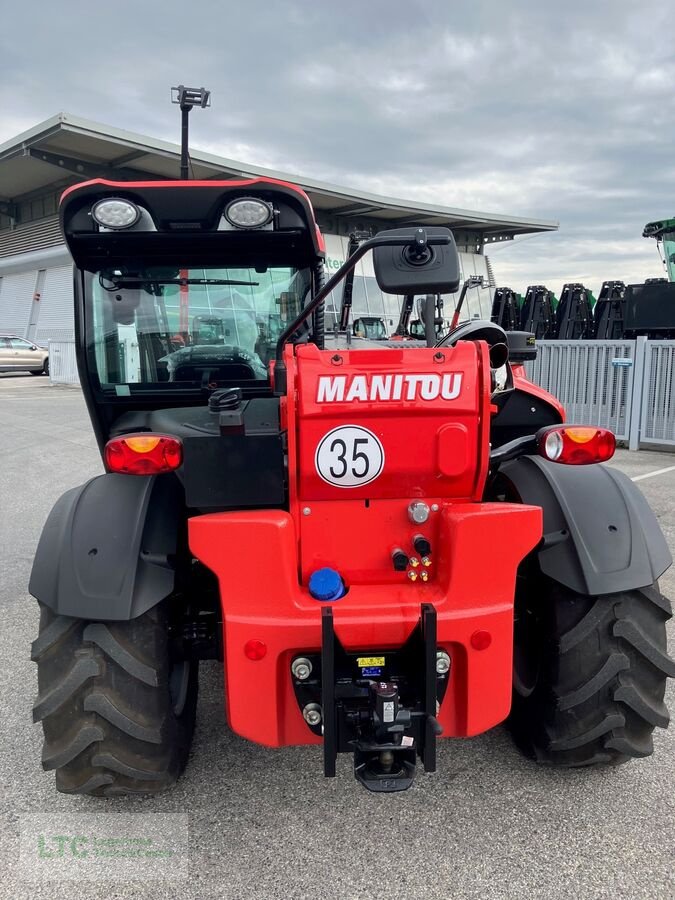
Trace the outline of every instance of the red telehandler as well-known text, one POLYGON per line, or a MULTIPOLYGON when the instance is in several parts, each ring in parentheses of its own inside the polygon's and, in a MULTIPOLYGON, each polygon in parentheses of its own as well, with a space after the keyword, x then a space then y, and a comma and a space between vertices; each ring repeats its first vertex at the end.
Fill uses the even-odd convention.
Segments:
POLYGON ((227 721, 237 735, 270 747, 313 743, 322 749, 325 775, 334 776, 337 753, 351 753, 357 780, 374 792, 408 789, 418 764, 433 772, 438 739, 476 735, 508 720, 519 746, 540 763, 567 767, 617 763, 652 753, 652 730, 668 723, 663 690, 675 667, 667 655, 665 623, 672 613, 656 582, 672 561, 657 521, 636 486, 618 470, 601 464, 613 456, 615 437, 600 427, 567 424, 559 402, 525 379, 522 361, 535 353, 534 337, 475 320, 456 328, 433 347, 325 334, 322 303, 365 253, 372 253, 380 289, 403 296, 453 293, 459 284, 458 254, 450 230, 412 227, 380 232, 362 243, 339 270, 324 284, 324 245, 308 197, 293 184, 258 177, 243 181, 87 182, 66 190, 60 208, 62 230, 75 263, 75 314, 78 363, 83 392, 107 472, 62 495, 46 521, 29 585, 41 608, 40 631, 32 647, 40 686, 33 717, 44 725, 43 767, 55 771, 59 791, 103 796, 157 792, 176 780, 187 762, 195 719, 199 661, 218 658, 224 665, 227 721), (226 321, 202 343, 200 321, 226 321))

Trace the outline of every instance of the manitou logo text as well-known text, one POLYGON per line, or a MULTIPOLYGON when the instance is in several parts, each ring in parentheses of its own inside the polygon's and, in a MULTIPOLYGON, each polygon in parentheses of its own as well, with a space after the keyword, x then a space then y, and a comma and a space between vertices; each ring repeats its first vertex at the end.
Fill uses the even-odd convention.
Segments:
POLYGON ((438 399, 453 400, 458 397, 461 389, 462 373, 434 374, 341 375, 331 376, 319 376, 316 403, 366 401, 371 402, 413 400, 432 401, 438 399))

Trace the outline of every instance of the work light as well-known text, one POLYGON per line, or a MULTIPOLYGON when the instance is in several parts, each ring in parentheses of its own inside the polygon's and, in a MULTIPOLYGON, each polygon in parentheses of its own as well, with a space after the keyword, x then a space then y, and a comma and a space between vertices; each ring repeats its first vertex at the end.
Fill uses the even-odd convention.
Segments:
POLYGON ((95 203, 91 212, 93 219, 101 226, 116 230, 129 228, 137 223, 141 215, 139 208, 131 201, 119 198, 106 198, 95 203))
POLYGON ((272 216, 272 207, 264 201, 257 198, 246 197, 233 200, 227 205, 224 215, 230 224, 239 228, 253 229, 262 227, 268 223, 272 216))

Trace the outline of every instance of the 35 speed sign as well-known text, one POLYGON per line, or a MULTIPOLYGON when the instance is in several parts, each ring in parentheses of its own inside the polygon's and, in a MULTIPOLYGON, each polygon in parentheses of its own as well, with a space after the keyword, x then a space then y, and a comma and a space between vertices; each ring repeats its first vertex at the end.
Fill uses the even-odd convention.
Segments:
POLYGON ((320 477, 328 483, 341 488, 351 488, 366 485, 378 477, 384 467, 384 449, 380 441, 374 433, 360 426, 348 425, 335 428, 326 434, 318 444, 315 456, 315 466, 320 477))

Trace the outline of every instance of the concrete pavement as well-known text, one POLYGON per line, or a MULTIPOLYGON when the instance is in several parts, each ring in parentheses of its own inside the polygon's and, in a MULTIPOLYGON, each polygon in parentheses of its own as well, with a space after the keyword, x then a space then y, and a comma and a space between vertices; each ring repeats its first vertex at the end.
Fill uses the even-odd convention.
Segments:
MULTIPOLYGON (((359 788, 350 773, 351 759, 340 757, 338 779, 323 780, 319 749, 266 750, 235 737, 225 726, 219 665, 203 664, 197 735, 188 771, 173 789, 158 797, 98 800, 57 794, 50 774, 40 768, 41 732, 30 720, 37 679, 28 649, 37 629, 37 606, 27 593, 28 575, 40 530, 53 503, 63 491, 103 471, 79 389, 52 387, 46 379, 0 374, 0 602, 3 616, 0 632, 0 823, 0 898, 200 898, 354 898, 378 900, 401 898, 648 898, 675 898, 675 730, 657 732, 654 757, 610 770, 555 771, 537 767, 520 756, 503 727, 471 740, 440 742, 436 775, 419 775, 412 790, 400 795, 375 796, 359 788), (190 877, 186 882, 142 883, 97 882, 32 884, 19 880, 17 822, 21 812, 188 812, 190 832, 190 877)), ((675 470, 639 482, 675 548, 675 470)), ((620 451, 614 463, 634 478, 675 464, 675 455, 620 451)), ((675 598, 675 576, 671 569, 662 582, 662 591, 675 598)), ((675 709, 675 685, 670 683, 666 700, 675 709)))

